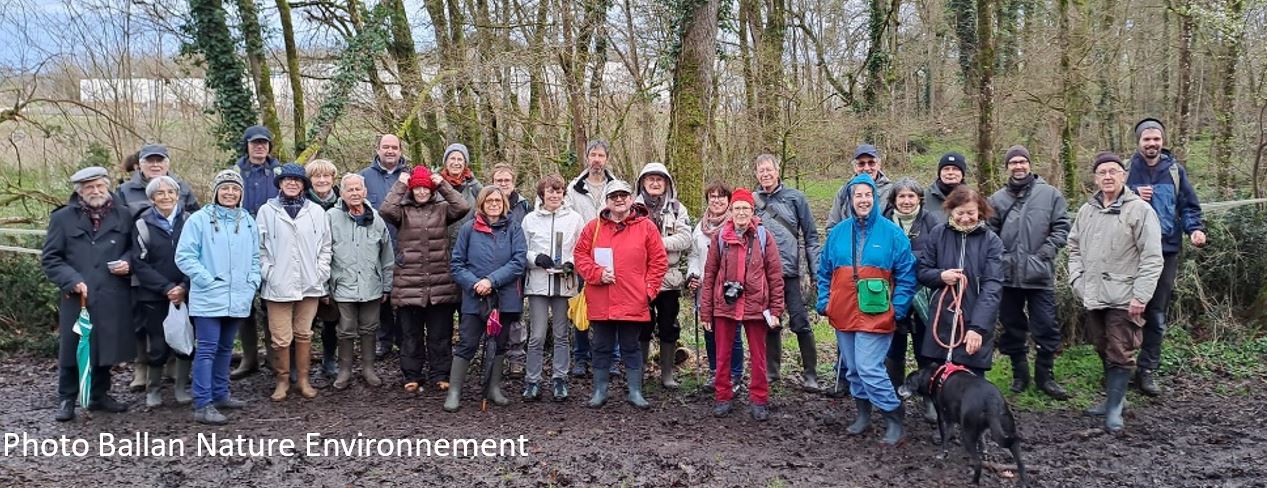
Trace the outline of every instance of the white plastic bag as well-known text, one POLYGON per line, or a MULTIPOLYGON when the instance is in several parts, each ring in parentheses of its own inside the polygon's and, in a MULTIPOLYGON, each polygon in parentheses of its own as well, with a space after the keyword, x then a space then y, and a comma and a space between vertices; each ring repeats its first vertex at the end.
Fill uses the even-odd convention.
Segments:
POLYGON ((168 346, 181 355, 190 355, 194 347, 194 331, 189 319, 187 305, 169 304, 169 312, 163 323, 164 336, 168 346))

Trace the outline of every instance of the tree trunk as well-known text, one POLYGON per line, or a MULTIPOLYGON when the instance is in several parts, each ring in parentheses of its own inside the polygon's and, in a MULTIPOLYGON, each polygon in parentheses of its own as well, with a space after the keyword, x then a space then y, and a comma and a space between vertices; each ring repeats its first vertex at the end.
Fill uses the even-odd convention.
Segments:
POLYGON ((280 19, 285 47, 287 66, 287 72, 292 96, 294 133, 294 144, 296 153, 302 152, 306 147, 306 126, 305 99, 300 68, 299 56, 294 31, 289 0, 276 0, 280 19))
POLYGON ((1078 142, 1082 117, 1084 112, 1084 101, 1080 71, 1077 60, 1081 59, 1080 52, 1084 22, 1079 22, 1074 17, 1077 11, 1072 4, 1077 3, 1083 5, 1077 0, 1057 0, 1058 15, 1057 34, 1060 51, 1059 69, 1060 77, 1060 96, 1062 103, 1059 158, 1060 171, 1063 176, 1063 188, 1066 195, 1072 202, 1086 193, 1080 176, 1078 160, 1078 142))
POLYGON ((207 68, 204 81, 207 87, 213 91, 215 98, 214 107, 221 120, 215 129, 221 148, 238 152, 242 151, 241 145, 242 135, 246 128, 256 123, 257 115, 251 102, 251 94, 244 84, 245 70, 234 48, 235 44, 227 26, 225 11, 221 0, 189 0, 190 16, 194 30, 195 48, 202 56, 207 68))
POLYGON ((436 164, 443 158, 444 138, 438 126, 438 118, 433 108, 435 104, 429 87, 423 84, 407 12, 402 0, 384 0, 383 5, 390 10, 391 38, 388 45, 388 51, 396 66, 401 89, 401 96, 408 110, 399 131, 408 145, 410 158, 418 165, 436 164))
POLYGON ((782 141, 783 136, 779 126, 778 113, 782 96, 784 43, 786 35, 786 0, 768 0, 763 3, 756 0, 740 0, 740 10, 746 10, 742 16, 747 20, 746 29, 750 37, 754 60, 750 74, 755 94, 752 109, 761 134, 761 151, 785 156, 782 141))
POLYGON ((1180 0, 1182 4, 1174 9, 1180 20, 1179 43, 1178 47, 1177 64, 1178 77, 1177 84, 1177 93, 1175 98, 1177 119, 1173 138, 1171 144, 1171 149, 1180 160, 1186 160, 1189 135, 1191 124, 1191 102, 1193 83, 1193 67, 1192 52, 1197 19, 1188 0, 1180 0))
POLYGON ((995 175, 999 166, 993 156, 993 136, 994 124, 993 115, 994 99, 993 76, 995 65, 995 55, 993 33, 994 25, 992 17, 995 9, 993 2, 998 0, 980 0, 977 6, 977 28, 978 50, 976 54, 977 82, 977 104, 978 114, 976 152, 977 152, 978 184, 979 190, 986 195, 992 194, 996 186, 995 175))
POLYGON ((1237 115, 1235 100, 1237 84, 1237 64, 1240 58, 1244 27, 1243 13, 1245 0, 1226 0, 1222 6, 1223 10, 1222 24, 1218 26, 1222 39, 1222 50, 1218 65, 1217 95, 1214 101, 1214 111, 1217 124, 1214 146, 1214 158, 1212 163, 1217 170, 1217 183, 1219 191, 1224 198, 1233 198, 1236 183, 1234 171, 1241 167, 1235 155, 1235 131, 1237 115))
MULTIPOLYGON (((1097 82, 1099 89, 1099 98, 1097 104, 1098 119, 1101 129, 1100 134, 1102 143, 1115 153, 1122 153, 1122 146, 1118 136, 1118 103, 1116 86, 1117 80, 1117 49, 1121 44, 1116 35, 1107 35, 1096 40, 1095 55, 1097 82)), ((1119 28, 1115 15, 1117 6, 1116 0, 1104 0, 1100 14, 1099 33, 1110 34, 1119 28)))
POLYGON ((977 52, 978 38, 977 17, 975 0, 948 0, 947 6, 952 16, 952 24, 958 43, 958 58, 963 78, 963 90, 969 98, 975 96, 974 90, 979 86, 975 77, 977 73, 974 56, 977 52))
POLYGON ((694 8, 677 13, 680 17, 680 47, 673 73, 673 84, 671 89, 670 127, 666 148, 667 162, 678 186, 678 196, 689 209, 702 209, 703 168, 710 129, 708 125, 714 62, 716 58, 719 0, 704 1, 684 4, 694 8))
POLYGON ((236 0, 241 21, 240 26, 244 41, 249 69, 256 88, 256 96, 261 112, 262 123, 274 134, 274 153, 283 160, 290 159, 284 144, 275 102, 275 97, 271 81, 271 71, 268 66, 255 0, 236 0))

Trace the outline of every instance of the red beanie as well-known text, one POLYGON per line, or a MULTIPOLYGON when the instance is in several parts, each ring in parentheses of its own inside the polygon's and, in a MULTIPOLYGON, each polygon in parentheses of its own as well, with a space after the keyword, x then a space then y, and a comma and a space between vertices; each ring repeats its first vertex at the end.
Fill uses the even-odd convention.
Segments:
POLYGON ((437 185, 432 180, 432 174, 428 168, 424 166, 415 167, 408 182, 408 186, 411 190, 418 187, 424 187, 430 190, 434 191, 437 185))
POLYGON ((755 207, 755 201, 752 192, 746 188, 742 187, 738 187, 732 192, 731 201, 730 199, 731 204, 740 201, 746 202, 750 205, 755 207))

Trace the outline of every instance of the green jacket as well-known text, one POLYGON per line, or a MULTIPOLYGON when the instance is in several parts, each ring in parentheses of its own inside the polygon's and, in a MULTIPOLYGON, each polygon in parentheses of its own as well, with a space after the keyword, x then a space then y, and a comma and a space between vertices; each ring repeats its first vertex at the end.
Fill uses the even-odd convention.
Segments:
POLYGON ((1163 267, 1160 224, 1154 210, 1131 190, 1124 190, 1122 196, 1107 206, 1101 201, 1102 193, 1098 192, 1079 209, 1068 239, 1069 259, 1069 283, 1074 293, 1088 310, 1109 309, 1127 309, 1132 298, 1146 304, 1152 297, 1163 267))
POLYGON ((366 202, 365 207, 372 217, 368 224, 363 226, 357 224, 346 210, 346 204, 341 203, 325 211, 332 238, 332 253, 329 289, 332 299, 337 302, 367 302, 381 299, 385 293, 390 293, 395 259, 391 238, 386 221, 366 202))

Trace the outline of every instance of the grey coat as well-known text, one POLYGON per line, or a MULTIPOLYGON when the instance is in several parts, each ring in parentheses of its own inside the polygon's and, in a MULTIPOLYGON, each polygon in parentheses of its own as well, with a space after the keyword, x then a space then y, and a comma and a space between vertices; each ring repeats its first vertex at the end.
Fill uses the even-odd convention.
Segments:
MULTIPOLYGON (((126 205, 133 216, 138 216, 140 212, 148 208, 152 205, 146 193, 146 188, 149 182, 143 180, 142 173, 138 170, 133 173, 133 177, 128 181, 121 184, 117 191, 117 195, 126 205)), ((199 209, 200 205, 190 187, 185 181, 170 173, 167 174, 178 182, 178 207, 187 214, 191 214, 199 209)))
POLYGON ((756 202, 756 213, 768 231, 773 234, 779 250, 784 277, 814 276, 818 268, 820 247, 817 229, 806 198, 801 191, 783 186, 781 182, 773 191, 767 192, 759 187, 754 194, 756 202), (804 252, 808 262, 808 276, 803 273, 800 263, 800 248, 802 244, 803 239, 804 252))
POLYGON ((1005 187, 991 196, 989 201, 995 213, 988 223, 990 227, 1003 241, 1005 249, 1003 258, 1004 286, 1028 289, 1053 289, 1055 285, 1054 259, 1061 248, 1065 246, 1070 227, 1067 204, 1059 190, 1048 184, 1038 176, 1018 197, 1005 187))
MULTIPOLYGON (((40 263, 46 275, 60 290, 58 324, 60 336, 73 335, 78 340, 73 328, 80 314, 80 296, 71 292, 77 283, 85 283, 88 290, 88 309, 93 326, 90 342, 92 363, 97 366, 108 366, 133 360, 135 356, 135 337, 132 318, 131 277, 111 274, 105 264, 111 260, 128 260, 134 240, 134 222, 125 203, 115 197, 112 208, 103 218, 98 230, 94 233, 89 217, 83 212, 79 197, 75 194, 66 206, 56 210, 51 214, 40 263)), ((76 367, 76 351, 60 351, 59 366, 76 367)))
MULTIPOLYGON (((835 225, 852 216, 852 206, 848 192, 849 184, 848 180, 838 191, 833 200, 833 204, 828 216, 825 233, 829 234, 835 225)), ((880 171, 879 176, 875 180, 875 195, 879 200, 879 206, 877 210, 881 213, 887 212, 888 206, 888 194, 892 187, 892 182, 889 177, 880 171)))
POLYGON ((329 289, 333 301, 361 303, 381 299, 385 293, 390 293, 395 263, 394 251, 386 220, 365 201, 365 206, 373 218, 367 226, 358 226, 342 203, 326 211, 331 237, 331 269, 329 289))

